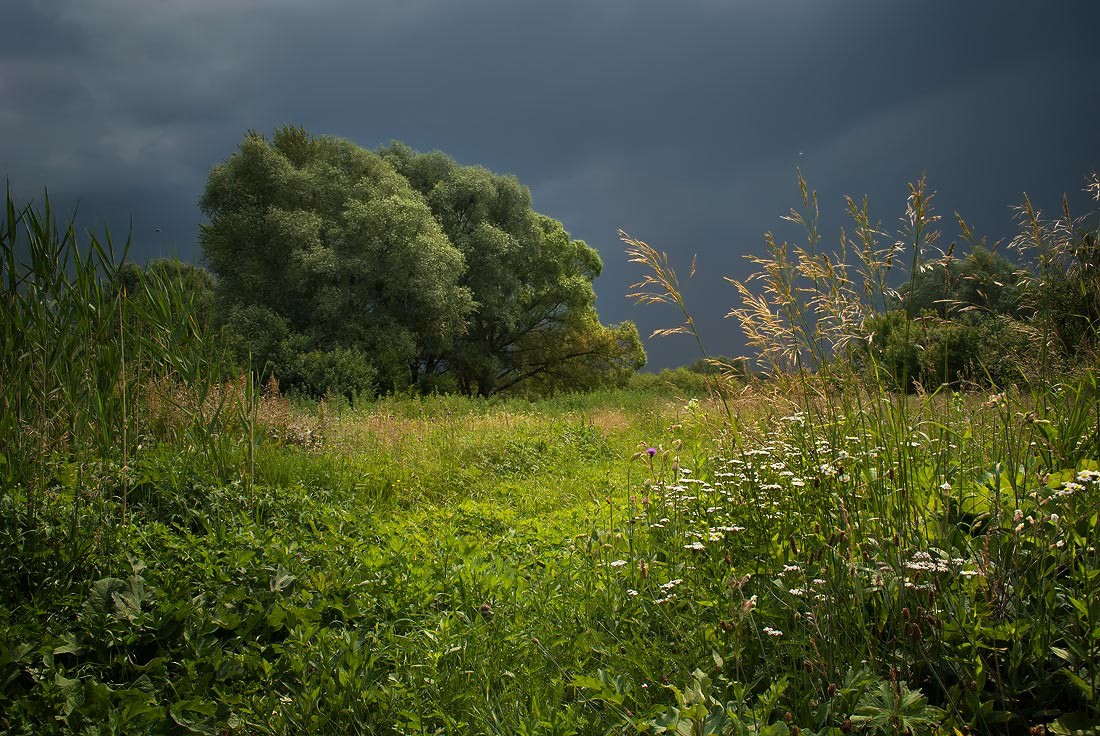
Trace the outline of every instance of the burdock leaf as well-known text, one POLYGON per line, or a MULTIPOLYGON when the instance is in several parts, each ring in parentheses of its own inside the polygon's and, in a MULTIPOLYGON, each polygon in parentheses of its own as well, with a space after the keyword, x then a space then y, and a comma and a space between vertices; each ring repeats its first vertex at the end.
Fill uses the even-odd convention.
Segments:
POLYGON ((83 609, 87 613, 94 615, 106 616, 112 613, 114 595, 128 586, 125 580, 112 577, 107 577, 94 582, 88 596, 83 605, 83 609))
POLYGON ((271 592, 281 592, 289 586, 297 578, 280 566, 270 581, 269 585, 271 592))

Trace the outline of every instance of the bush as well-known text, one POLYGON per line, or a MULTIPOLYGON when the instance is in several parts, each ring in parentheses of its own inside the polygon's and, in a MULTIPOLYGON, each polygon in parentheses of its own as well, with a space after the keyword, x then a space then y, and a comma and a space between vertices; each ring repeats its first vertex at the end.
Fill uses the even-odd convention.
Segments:
POLYGON ((874 316, 865 327, 867 338, 860 350, 866 366, 876 365, 896 389, 904 386, 911 392, 918 383, 928 388, 946 384, 957 385, 966 380, 983 385, 1003 386, 1030 377, 1028 366, 1036 362, 1036 348, 1031 332, 1025 324, 1005 316, 995 315, 944 320, 930 312, 925 312, 910 323, 906 342, 906 314, 904 310, 895 310, 874 316))
POLYGON ((281 379, 289 389, 300 391, 312 396, 340 395, 352 400, 362 397, 373 396, 376 371, 369 358, 361 349, 347 347, 325 351, 315 350, 294 355, 284 373, 285 378, 281 379))
POLYGON ((1034 302, 1039 323, 1050 328, 1057 340, 1057 346, 1069 357, 1094 351, 1100 344, 1100 271, 1096 264, 1100 262, 1100 248, 1097 234, 1087 233, 1079 236, 1071 250, 1073 257, 1068 263, 1053 262, 1047 264, 1033 286, 1030 296, 1034 302))
POLYGON ((259 373, 268 374, 272 372, 282 381, 282 368, 287 364, 286 343, 290 334, 285 320, 273 311, 258 305, 232 306, 226 319, 223 333, 237 365, 243 369, 250 365, 259 373))
POLYGON ((702 396, 709 393, 708 379, 705 374, 691 370, 687 367, 682 366, 674 369, 664 369, 659 374, 649 373, 637 373, 632 376, 628 385, 630 389, 650 393, 672 393, 702 396))
POLYGON ((341 395, 349 399, 373 395, 378 375, 377 368, 362 349, 352 347, 325 349, 315 346, 307 336, 291 332, 283 318, 269 308, 257 305, 232 307, 223 333, 240 370, 252 369, 264 379, 274 375, 282 390, 316 398, 341 395))
POLYGON ((977 243, 971 252, 963 259, 943 259, 924 266, 913 276, 912 283, 903 284, 898 290, 896 297, 890 300, 892 308, 906 309, 909 295, 913 295, 912 310, 916 313, 933 312, 945 318, 963 311, 1005 315, 1018 319, 1026 318, 1030 311, 1021 299, 1020 276, 1028 274, 998 253, 977 243))

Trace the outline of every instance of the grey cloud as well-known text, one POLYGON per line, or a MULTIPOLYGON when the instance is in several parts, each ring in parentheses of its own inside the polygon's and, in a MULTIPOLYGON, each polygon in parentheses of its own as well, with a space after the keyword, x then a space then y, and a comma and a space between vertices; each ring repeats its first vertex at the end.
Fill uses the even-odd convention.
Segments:
MULTIPOLYGON (((600 249, 606 268, 597 285, 604 320, 636 319, 644 334, 675 316, 630 305, 622 296, 638 275, 626 262, 615 234, 620 227, 667 250, 685 270, 693 252, 702 265, 691 292, 701 324, 719 353, 741 350, 735 326, 721 319, 734 296, 719 276, 745 274, 744 253, 758 251, 765 229, 792 238, 777 217, 796 202, 795 167, 821 192, 825 228, 832 239, 842 223, 842 194, 865 194, 889 226, 904 206, 905 182, 926 168, 946 214, 957 208, 995 238, 1007 235, 1008 207, 1025 188, 1054 200, 1100 164, 1100 143, 1093 132, 1100 107, 1100 52, 1092 37, 1100 12, 1095 3, 962 3, 939 0, 917 6, 859 0, 844 3, 620 0, 527 3, 510 0, 353 0, 150 3, 143 0, 15 0, 2 11, 8 41, 0 52, 0 170, 27 197, 49 185, 59 204, 81 202, 81 219, 124 231, 133 216, 136 255, 197 255, 198 199, 211 164, 228 157, 249 127, 265 132, 285 123, 303 123, 311 132, 343 135, 371 148, 395 138, 421 149, 442 149, 460 160, 515 174, 532 188, 536 206, 600 249)), ((684 343, 649 343, 654 366, 669 365, 693 357, 684 343)))

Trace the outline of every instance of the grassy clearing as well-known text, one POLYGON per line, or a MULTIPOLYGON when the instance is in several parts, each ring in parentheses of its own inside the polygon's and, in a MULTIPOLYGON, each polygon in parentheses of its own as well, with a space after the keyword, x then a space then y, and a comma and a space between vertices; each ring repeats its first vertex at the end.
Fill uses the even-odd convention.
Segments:
MULTIPOLYGON (((1058 444, 1057 426, 1026 420, 1003 400, 930 399, 901 446, 877 417, 856 408, 839 417, 759 414, 760 399, 743 400, 745 444, 737 450, 712 433, 717 405, 613 393, 526 405, 429 399, 382 402, 335 414, 291 409, 292 423, 313 428, 324 438, 306 447, 264 440, 256 452, 254 509, 242 484, 210 484, 196 513, 168 517, 134 493, 129 519, 114 530, 115 548, 99 550, 88 581, 41 580, 33 590, 5 590, 4 717, 13 732, 104 728, 104 732, 383 733, 477 733, 732 732, 736 723, 760 732, 852 730, 891 717, 999 731, 1095 707, 1091 687, 1097 664, 1096 570, 1100 489, 1094 416, 1074 449, 1058 444), (990 459, 1021 450, 1015 475, 990 459), (658 448, 631 459, 641 446, 658 448)), ((1087 380, 1065 396, 1095 406, 1097 386, 1087 380)))
MULTIPOLYGON (((1048 373, 995 394, 941 390, 900 397, 867 367, 812 358, 839 355, 852 325, 820 320, 786 298, 783 322, 764 322, 766 299, 747 320, 794 369, 746 393, 723 383, 714 399, 632 390, 562 396, 538 402, 437 397, 385 399, 360 405, 296 404, 245 379, 225 381, 220 342, 190 318, 185 294, 150 276, 141 301, 114 286, 110 247, 78 251, 70 231, 53 229, 9 205, 5 234, 0 400, 3 446, 0 548, 0 729, 8 733, 153 734, 755 734, 1090 733, 1100 724, 1100 382, 1094 369, 1067 375, 1048 373), (14 245, 30 240, 30 266, 17 266, 14 245)), ((663 256, 634 240, 635 253, 657 267, 642 288, 679 289, 663 256)), ((843 316, 848 308, 823 280, 829 269, 806 254, 807 272, 831 298, 812 302, 843 316)), ((797 293, 787 265, 773 260, 768 294, 797 293)), ((924 215, 918 202, 911 210, 918 243, 924 215)))
MULTIPOLYGON (((235 724, 243 732, 353 732, 365 729, 419 730, 421 720, 465 730, 482 719, 551 719, 568 689, 560 668, 580 655, 589 660, 601 610, 576 611, 573 598, 575 542, 610 508, 605 499, 625 487, 629 456, 643 439, 665 433, 679 410, 670 398, 614 394, 561 400, 536 406, 428 400, 387 401, 332 416, 289 409, 286 423, 325 439, 302 447, 284 442, 261 442, 255 457, 255 509, 240 483, 201 488, 201 510, 163 518, 163 508, 134 493, 128 522, 115 528, 116 549, 96 554, 95 586, 77 583, 18 591, 19 608, 3 610, 11 621, 6 675, 18 696, 5 703, 9 723, 48 724, 50 713, 76 729, 113 716, 121 732, 170 724, 235 724), (150 705, 168 699, 178 704, 177 713, 150 705), (40 657, 47 657, 51 677, 42 676, 40 657), (116 688, 120 682, 137 680, 145 687, 116 688)), ((135 487, 145 487, 145 473, 135 470, 135 487)))

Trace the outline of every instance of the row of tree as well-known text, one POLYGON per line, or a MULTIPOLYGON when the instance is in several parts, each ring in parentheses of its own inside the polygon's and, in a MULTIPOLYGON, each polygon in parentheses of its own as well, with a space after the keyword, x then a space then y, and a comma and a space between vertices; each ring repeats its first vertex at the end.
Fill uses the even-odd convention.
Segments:
MULTIPOLYGON (((166 261, 148 265, 194 291, 196 314, 221 329, 238 364, 276 377, 282 387, 318 396, 328 393, 354 395, 410 389, 488 395, 507 391, 530 394, 623 385, 646 361, 634 323, 605 326, 598 319, 592 283, 603 267, 597 251, 566 233, 561 223, 533 210, 529 190, 512 177, 457 163, 440 152, 421 154, 398 142, 372 152, 344 139, 313 136, 293 126, 277 129, 271 139, 250 131, 231 157, 213 167, 199 206, 210 222, 200 230, 205 271, 166 261)), ((971 237, 970 253, 925 264, 865 325, 857 357, 901 388, 973 380, 997 385, 1019 380, 1038 344, 1060 358, 1100 349, 1100 255, 1095 231, 1047 226, 1033 216, 1030 229, 1039 261, 1025 270, 971 237)), ((716 370, 714 363, 698 362, 672 381, 694 385, 716 370)), ((733 373, 748 376, 743 361, 733 361, 733 373)), ((129 266, 123 278, 136 284, 137 270, 129 266)))
POLYGON ((200 206, 210 222, 201 229, 202 258, 215 278, 211 315, 224 329, 240 359, 274 374, 283 386, 315 394, 334 392, 349 394, 410 388, 452 390, 487 395, 510 390, 530 393, 558 389, 585 389, 625 382, 646 360, 633 323, 605 326, 598 320, 592 283, 603 267, 597 252, 581 240, 572 239, 559 222, 533 210, 529 191, 512 176, 497 175, 481 167, 461 166, 441 152, 421 154, 400 143, 372 152, 341 138, 312 136, 300 127, 284 127, 269 139, 250 131, 235 154, 212 169, 200 206))

